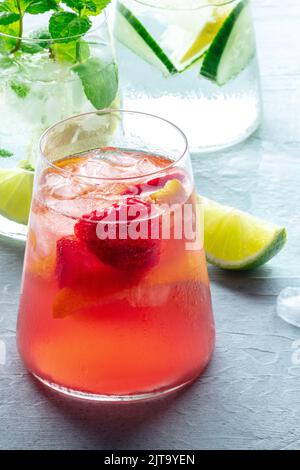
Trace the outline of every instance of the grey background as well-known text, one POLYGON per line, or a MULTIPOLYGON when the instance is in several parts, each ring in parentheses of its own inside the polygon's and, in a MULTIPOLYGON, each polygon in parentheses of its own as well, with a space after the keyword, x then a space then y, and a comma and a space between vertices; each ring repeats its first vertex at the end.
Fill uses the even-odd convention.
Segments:
POLYGON ((85 449, 258 449, 300 449, 300 330, 284 323, 275 316, 276 298, 281 289, 289 285, 300 285, 299 268, 300 204, 300 11, 299 0, 253 0, 262 77, 265 111, 265 121, 261 130, 243 145, 219 154, 192 157, 199 191, 207 196, 241 208, 286 225, 289 230, 289 243, 284 251, 265 267, 247 274, 229 274, 210 267, 215 317, 217 326, 217 347, 211 364, 201 379, 181 393, 159 401, 132 405, 92 405, 67 400, 48 391, 34 381, 23 368, 17 355, 15 343, 15 328, 24 248, 7 241, 0 244, 0 448, 85 449), (5 349, 6 361, 2 360, 5 349))

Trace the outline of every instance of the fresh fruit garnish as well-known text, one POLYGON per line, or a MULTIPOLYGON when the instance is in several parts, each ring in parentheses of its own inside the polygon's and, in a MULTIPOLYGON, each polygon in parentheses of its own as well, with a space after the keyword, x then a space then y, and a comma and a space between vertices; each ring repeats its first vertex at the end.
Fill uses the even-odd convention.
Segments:
MULTIPOLYGON (((203 55, 210 45, 214 39, 224 22, 230 11, 230 5, 224 6, 215 6, 212 11, 211 16, 204 24, 202 28, 197 32, 193 34, 193 38, 186 51, 183 55, 180 60, 181 67, 186 66, 191 63, 192 63, 203 55)), ((186 29, 186 42, 188 42, 191 37, 191 33, 190 29, 186 29)), ((196 24, 195 20, 193 23, 194 29, 195 29, 196 24)))
POLYGON ((97 257, 87 248, 85 244, 74 236, 67 236, 57 240, 56 267, 56 274, 59 286, 61 288, 73 286, 78 284, 81 285, 87 282, 90 277, 95 273, 99 272, 99 266, 101 269, 101 265, 97 257))
POLYGON ((251 13, 251 6, 249 0, 241 0, 231 12, 214 39, 204 58, 201 68, 200 74, 221 85, 225 84, 241 72, 247 65, 255 54, 255 36, 253 28, 251 13))
POLYGON ((204 205, 204 229, 205 247, 207 259, 210 263, 225 269, 232 270, 244 270, 256 268, 266 263, 278 253, 286 243, 287 235, 286 229, 253 216, 249 214, 231 207, 221 205, 205 198, 199 197, 199 203, 204 205))
POLYGON ((181 182, 177 179, 173 179, 168 181, 163 188, 151 194, 151 198, 155 203, 160 204, 176 204, 183 203, 187 199, 187 195, 185 190, 181 182))
POLYGON ((146 28, 141 22, 126 6, 119 2, 118 2, 116 18, 116 23, 115 34, 118 40, 148 63, 154 66, 163 72, 164 74, 169 73, 173 74, 177 72, 176 68, 160 46, 150 34, 146 28))
POLYGON ((117 271, 109 266, 102 264, 95 254, 90 251, 88 247, 74 236, 64 237, 58 241, 56 272, 60 289, 55 298, 53 306, 53 316, 56 318, 64 318, 77 312, 82 312, 104 303, 106 298, 119 294, 135 285, 139 281, 139 277, 128 276, 128 273, 120 270, 117 271))
POLYGON ((176 15, 168 16, 168 12, 162 10, 161 15, 162 19, 166 25, 165 31, 157 38, 157 34, 151 35, 150 32, 140 19, 122 3, 118 2, 115 33, 118 40, 140 57, 151 65, 162 71, 163 75, 179 73, 184 71, 191 66, 201 60, 206 51, 209 47, 219 31, 231 10, 231 7, 226 5, 214 6, 211 0, 212 5, 210 9, 195 9, 192 16, 184 13, 181 15, 177 15, 178 20, 176 24, 175 17, 176 15))
POLYGON ((180 169, 174 169, 165 174, 153 178, 142 183, 128 185, 121 194, 124 195, 128 195, 135 196, 151 191, 155 188, 163 188, 167 182, 171 180, 176 179, 182 182, 184 182, 186 178, 186 175, 184 171, 180 169))
POLYGON ((122 192, 121 193, 122 196, 136 196, 140 195, 143 191, 145 187, 143 184, 133 184, 126 186, 122 192))
POLYGON ((145 282, 150 290, 154 285, 177 284, 179 285, 184 282, 196 281, 208 286, 209 282, 207 270, 202 267, 205 265, 205 257, 204 250, 191 251, 185 250, 180 251, 178 250, 175 257, 170 254, 167 262, 161 263, 146 275, 145 282))
POLYGON ((75 225, 75 235, 104 263, 118 269, 133 272, 146 270, 154 266, 158 263, 160 255, 160 240, 153 240, 150 238, 151 222, 151 210, 152 204, 135 198, 128 198, 119 204, 115 204, 100 212, 95 211, 90 214, 84 215, 80 221, 75 225), (106 237, 99 237, 99 231, 103 235, 107 233, 106 237))
POLYGON ((101 302, 101 296, 85 296, 80 290, 76 290, 68 287, 65 287, 60 290, 56 296, 53 305, 53 317, 62 319, 69 316, 81 311, 86 308, 94 306, 96 304, 101 302))
MULTIPOLYGON (((32 194, 34 174, 32 170, 25 167, 20 167, 4 169, 0 169, 0 214, 15 222, 22 224, 27 224, 29 215, 32 194)), ((24 161, 21 165, 25 165, 24 161)))
POLYGON ((147 181, 147 185, 151 186, 151 190, 152 188, 153 187, 161 188, 165 186, 165 185, 168 181, 176 179, 183 183, 186 178, 186 175, 184 171, 180 169, 175 169, 168 172, 168 173, 161 176, 156 177, 147 181))

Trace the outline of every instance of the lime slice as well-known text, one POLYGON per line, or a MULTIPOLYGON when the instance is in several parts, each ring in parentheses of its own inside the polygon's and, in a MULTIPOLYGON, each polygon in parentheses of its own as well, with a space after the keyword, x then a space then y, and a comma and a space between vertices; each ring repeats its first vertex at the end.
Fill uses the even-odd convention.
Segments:
POLYGON ((9 169, 0 169, 0 214, 11 220, 21 224, 27 224, 29 213, 32 194, 33 182, 34 174, 31 168, 26 166, 26 164, 22 163, 22 167, 18 167, 9 169))
POLYGON ((241 0, 231 12, 225 21, 223 25, 214 39, 206 54, 201 67, 200 74, 221 85, 225 84, 241 72, 247 65, 255 54, 255 36, 253 28, 251 12, 251 6, 249 0, 241 0))
POLYGON ((203 204, 204 210, 204 234, 206 255, 209 262, 224 269, 233 270, 245 270, 258 267, 266 263, 278 253, 286 243, 287 235, 286 229, 273 224, 231 207, 221 205, 213 201, 198 196, 199 204, 203 204))

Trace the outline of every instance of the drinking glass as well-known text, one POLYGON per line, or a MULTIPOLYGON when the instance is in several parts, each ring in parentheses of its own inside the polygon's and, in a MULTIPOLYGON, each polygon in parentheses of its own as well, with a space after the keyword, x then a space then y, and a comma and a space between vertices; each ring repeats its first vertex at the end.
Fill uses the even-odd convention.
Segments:
POLYGON ((197 204, 186 138, 178 128, 164 119, 137 112, 115 111, 102 111, 77 116, 58 123, 45 132, 40 141, 40 157, 37 169, 26 251, 17 330, 18 348, 26 367, 44 384, 67 395, 101 401, 124 401, 151 398, 176 390, 193 380, 203 371, 211 356, 214 345, 214 328, 209 283, 202 239, 201 208, 197 204))
POLYGON ((245 139, 258 127, 261 117, 261 102, 259 74, 256 51, 255 36, 249 0, 117 0, 114 18, 114 32, 123 98, 123 107, 127 109, 145 110, 172 120, 187 134, 191 151, 213 151, 231 146, 245 139))
MULTIPOLYGON (((118 109, 118 75, 107 25, 106 15, 103 11, 99 16, 93 16, 90 20, 92 24, 89 30, 84 33, 68 37, 52 37, 50 33, 49 14, 25 15, 22 22, 23 33, 22 37, 2 33, 4 26, 0 25, 0 111, 2 118, 0 132, 0 234, 24 240, 27 232, 27 223, 32 192, 33 171, 35 167, 37 155, 37 146, 40 135, 51 125, 60 120, 81 113, 109 107, 118 109)), ((66 15, 77 16, 70 12, 66 15)))

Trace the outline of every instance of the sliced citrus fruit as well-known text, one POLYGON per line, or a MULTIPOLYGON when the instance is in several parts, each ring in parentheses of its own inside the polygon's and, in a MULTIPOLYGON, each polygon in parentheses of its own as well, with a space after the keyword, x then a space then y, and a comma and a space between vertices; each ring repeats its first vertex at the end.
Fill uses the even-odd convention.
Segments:
POLYGON ((21 167, 0 169, 0 214, 11 220, 21 224, 27 224, 30 208, 32 194, 34 174, 31 167, 22 162, 21 167))
POLYGON ((202 21, 202 26, 200 28, 201 22, 199 17, 199 24, 193 17, 193 23, 185 31, 185 38, 182 39, 183 47, 181 51, 185 48, 185 51, 179 61, 179 66, 175 63, 180 70, 185 68, 196 61, 201 58, 210 46, 232 9, 231 5, 224 5, 222 6, 216 6, 211 10, 211 14, 202 21))
POLYGON ((287 235, 286 229, 231 207, 222 205, 215 202, 199 196, 199 203, 204 205, 204 243, 207 259, 211 263, 224 269, 233 270, 244 270, 256 268, 266 263, 278 253, 286 243, 287 235))
POLYGON ((168 181, 163 188, 151 194, 151 198, 155 203, 162 204, 176 204, 181 203, 185 201, 187 197, 186 192, 181 182, 177 179, 173 179, 168 181))

